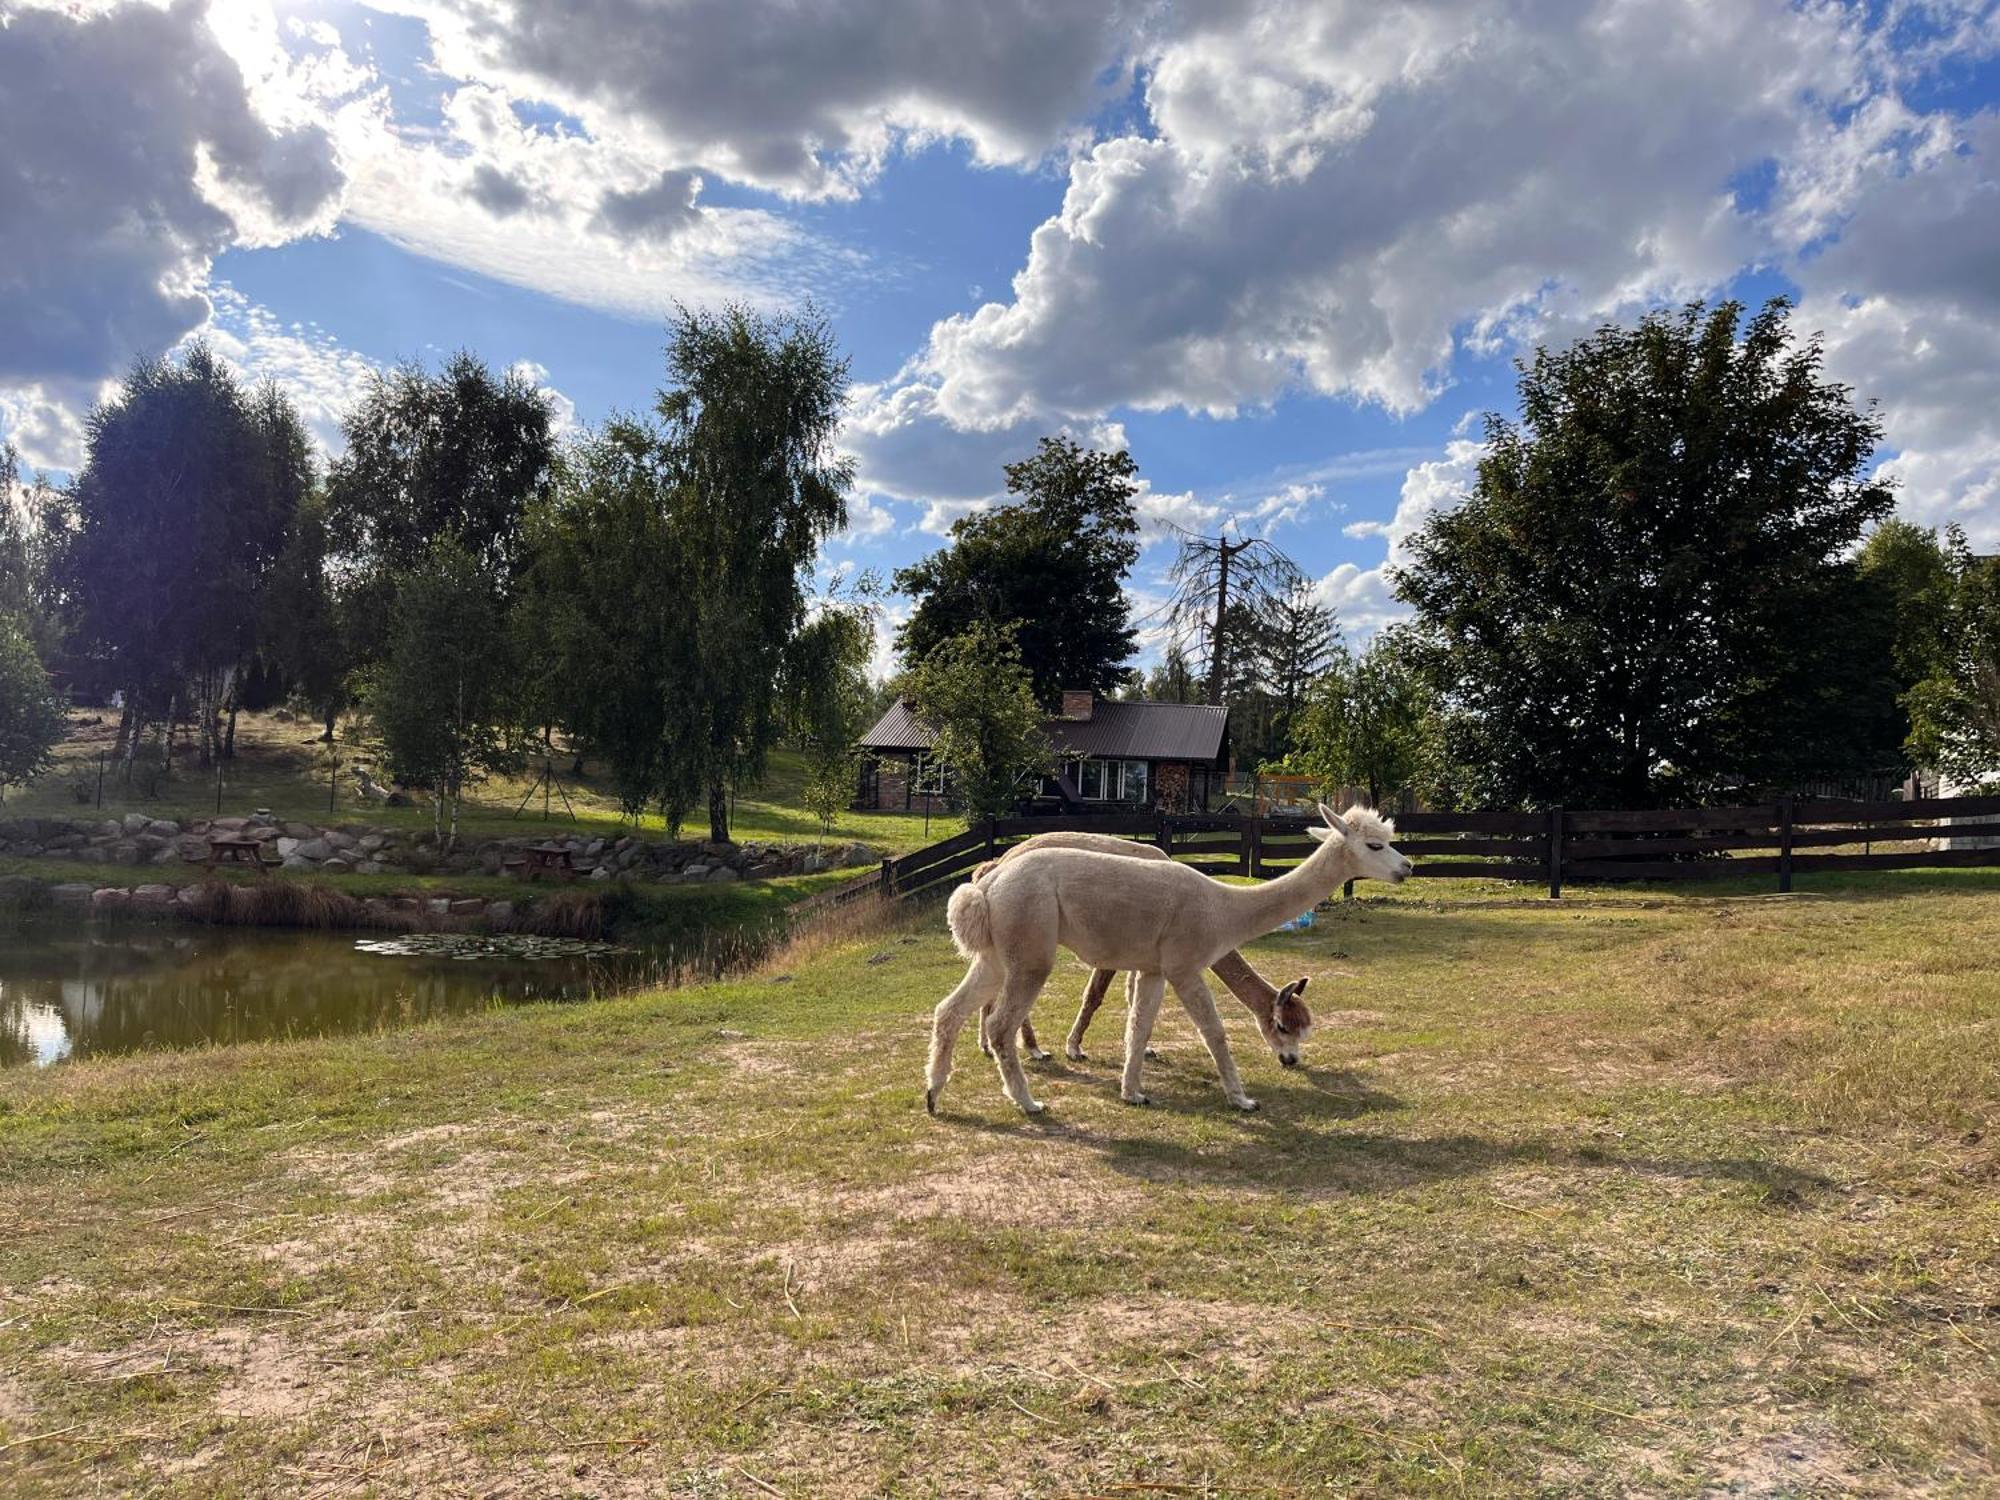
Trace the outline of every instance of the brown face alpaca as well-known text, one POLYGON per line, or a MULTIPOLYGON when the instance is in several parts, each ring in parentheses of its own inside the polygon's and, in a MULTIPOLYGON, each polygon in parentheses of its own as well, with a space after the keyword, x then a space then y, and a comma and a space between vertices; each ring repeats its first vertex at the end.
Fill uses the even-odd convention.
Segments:
POLYGON ((1273 1003, 1268 1025, 1265 1029, 1267 1042, 1283 1066, 1288 1068, 1298 1066, 1300 1059, 1299 1050, 1309 1036, 1312 1025, 1311 1013, 1303 998, 1309 979, 1307 975, 1282 988, 1273 1003))

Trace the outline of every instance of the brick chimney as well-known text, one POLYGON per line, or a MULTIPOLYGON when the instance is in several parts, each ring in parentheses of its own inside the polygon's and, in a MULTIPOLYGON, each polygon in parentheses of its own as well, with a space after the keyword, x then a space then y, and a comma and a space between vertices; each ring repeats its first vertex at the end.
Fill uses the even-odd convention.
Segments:
POLYGON ((1077 722, 1087 722, 1092 719, 1094 708, 1094 693, 1087 690, 1064 690, 1062 695, 1061 718, 1066 721, 1077 722))

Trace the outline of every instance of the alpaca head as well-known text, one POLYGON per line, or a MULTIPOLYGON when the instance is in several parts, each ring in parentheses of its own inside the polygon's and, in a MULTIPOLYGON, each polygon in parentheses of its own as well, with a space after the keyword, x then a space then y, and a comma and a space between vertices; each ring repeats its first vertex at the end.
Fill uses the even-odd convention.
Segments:
POLYGON ((1324 842, 1338 835, 1344 839, 1350 858, 1351 879, 1383 879, 1397 884, 1408 878, 1413 867, 1410 860, 1391 846, 1395 831, 1393 820, 1385 818, 1373 809, 1356 805, 1340 815, 1322 802, 1319 809, 1325 820, 1325 827, 1315 826, 1307 830, 1312 837, 1324 842))
POLYGON ((1265 1032, 1265 1039, 1282 1065, 1288 1068, 1298 1066, 1300 1059, 1300 1048, 1310 1034, 1312 1023, 1311 1013, 1303 998, 1309 979, 1307 975, 1285 986, 1274 1000, 1265 1032))

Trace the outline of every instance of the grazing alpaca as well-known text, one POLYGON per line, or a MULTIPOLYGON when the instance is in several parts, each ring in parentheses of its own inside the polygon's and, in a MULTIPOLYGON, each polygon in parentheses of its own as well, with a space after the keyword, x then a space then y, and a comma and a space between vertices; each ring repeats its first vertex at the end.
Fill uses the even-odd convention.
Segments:
POLYGON ((1389 845, 1394 826, 1369 809, 1351 809, 1344 818, 1321 804, 1327 826, 1309 830, 1321 845, 1288 874, 1254 887, 1226 886, 1182 865, 1072 849, 1044 849, 1024 854, 952 894, 947 916, 956 946, 972 963, 963 981, 935 1008, 925 1101, 931 1113, 951 1070, 953 1046, 966 1019, 997 997, 991 1032, 1004 1088, 1025 1113, 1043 1110, 1030 1091, 1017 1046, 1017 1031, 1053 968, 1058 946, 1066 946, 1094 968, 1136 970, 1139 994, 1128 1016, 1121 1097, 1133 1105, 1150 1103, 1141 1088, 1145 1045, 1170 982, 1214 1057, 1227 1098, 1241 1110, 1258 1107, 1244 1092, 1203 972, 1221 956, 1308 909, 1348 879, 1376 878, 1400 882, 1410 874, 1411 862, 1389 845))
MULTIPOLYGON (((1303 998, 1310 976, 1298 979, 1280 990, 1272 986, 1236 951, 1219 957, 1212 967, 1215 974, 1254 1017, 1265 1040, 1282 1065, 1291 1068, 1299 1063, 1299 1049, 1311 1031, 1311 1013, 1303 998)), ((1081 831, 1057 831, 1032 836, 976 870, 972 879, 979 882, 1008 861, 1038 849, 1067 848, 1160 861, 1170 858, 1163 849, 1110 835, 1081 831)), ((1070 1061, 1085 1061, 1082 1040, 1115 975, 1115 970, 1094 969, 1064 1048, 1070 1061)), ((1039 1048, 1030 1020, 1023 1020, 1019 1042, 1030 1059, 1045 1060, 1051 1055, 1039 1048)), ((982 1010, 981 1053, 993 1055, 986 1024, 992 1008, 990 1003, 982 1010)), ((1136 973, 1128 982, 1128 1004, 1136 999, 1136 973)))

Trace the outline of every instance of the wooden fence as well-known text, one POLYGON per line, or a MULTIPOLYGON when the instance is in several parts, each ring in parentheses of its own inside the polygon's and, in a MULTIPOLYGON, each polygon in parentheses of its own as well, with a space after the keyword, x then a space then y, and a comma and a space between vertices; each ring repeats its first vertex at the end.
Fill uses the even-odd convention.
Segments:
MULTIPOLYGON (((1878 802, 1784 800, 1756 806, 1653 810, 1568 810, 1556 807, 1542 812, 1414 812, 1398 815, 1396 847, 1414 860, 1416 877, 1507 879, 1545 884, 1554 899, 1567 883, 1621 880, 1705 880, 1774 875, 1778 891, 1790 891, 1795 875, 1809 872, 2000 866, 2000 796, 1878 802)), ((898 900, 946 892, 982 863, 1034 833, 1087 830, 1149 842, 1201 873, 1267 878, 1288 871, 1312 850, 1308 818, 1145 814, 997 819, 915 851, 810 899, 807 910, 876 893, 898 900)))

